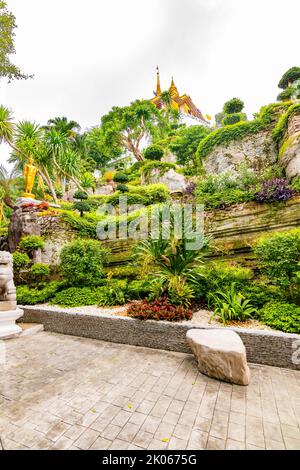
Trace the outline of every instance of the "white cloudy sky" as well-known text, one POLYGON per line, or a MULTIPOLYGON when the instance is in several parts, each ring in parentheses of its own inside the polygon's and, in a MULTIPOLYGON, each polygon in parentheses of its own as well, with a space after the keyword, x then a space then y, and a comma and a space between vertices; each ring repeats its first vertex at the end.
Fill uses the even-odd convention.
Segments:
MULTIPOLYGON (((17 17, 16 54, 14 61, 24 71, 36 75, 33 80, 14 82, 10 84, 1 83, 0 88, 1 103, 13 109, 17 120, 30 119, 44 124, 51 117, 64 115, 79 122, 84 128, 98 124, 101 116, 114 105, 124 105, 137 98, 150 98, 155 85, 155 66, 160 65, 162 88, 168 88, 172 74, 181 93, 187 92, 202 111, 212 115, 220 111, 224 101, 234 96, 242 97, 246 104, 246 110, 250 116, 263 105, 276 100, 278 80, 286 69, 294 65, 300 65, 299 48, 299 24, 300 0, 176 0, 7 0, 8 7, 17 17)), ((0 147, 0 161, 5 162, 8 154, 5 146, 0 147)))

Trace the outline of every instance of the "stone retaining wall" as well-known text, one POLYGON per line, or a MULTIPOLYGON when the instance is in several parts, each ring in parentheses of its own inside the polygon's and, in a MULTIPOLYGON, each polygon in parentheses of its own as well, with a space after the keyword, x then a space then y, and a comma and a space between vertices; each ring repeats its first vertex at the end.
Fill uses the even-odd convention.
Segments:
MULTIPOLYGON (((24 307, 24 316, 19 320, 23 322, 44 324, 44 330, 58 333, 91 338, 112 342, 180 352, 192 353, 186 339, 186 333, 189 328, 197 328, 197 325, 150 321, 142 321, 120 316, 104 315, 92 315, 68 313, 59 310, 51 311, 44 307, 24 307)), ((255 363, 300 370, 300 335, 276 332, 231 328, 240 335, 246 347, 248 360, 255 363)))

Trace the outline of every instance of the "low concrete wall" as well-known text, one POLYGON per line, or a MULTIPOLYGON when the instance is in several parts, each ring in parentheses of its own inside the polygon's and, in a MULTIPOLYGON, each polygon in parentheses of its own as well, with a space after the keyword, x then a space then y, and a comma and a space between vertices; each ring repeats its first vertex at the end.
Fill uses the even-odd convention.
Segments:
MULTIPOLYGON (((188 329, 201 327, 185 323, 179 324, 169 322, 141 321, 126 317, 109 315, 93 315, 67 313, 58 309, 54 311, 43 307, 23 307, 24 315, 19 321, 43 324, 46 331, 96 339, 112 342, 180 352, 191 353, 191 350, 186 340, 186 333, 188 329)), ((300 335, 262 330, 254 330, 231 328, 240 335, 246 347, 248 360, 255 363, 300 370, 300 335)))

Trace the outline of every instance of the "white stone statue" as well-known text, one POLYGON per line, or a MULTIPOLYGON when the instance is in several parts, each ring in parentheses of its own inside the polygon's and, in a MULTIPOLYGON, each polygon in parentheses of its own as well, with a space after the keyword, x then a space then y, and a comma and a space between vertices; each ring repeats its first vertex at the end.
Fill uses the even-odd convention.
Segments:
POLYGON ((8 252, 4 251, 0 251, 0 339, 8 338, 20 333, 23 330, 14 322, 23 315, 23 311, 17 307, 16 294, 16 290, 13 278, 13 256, 8 252))

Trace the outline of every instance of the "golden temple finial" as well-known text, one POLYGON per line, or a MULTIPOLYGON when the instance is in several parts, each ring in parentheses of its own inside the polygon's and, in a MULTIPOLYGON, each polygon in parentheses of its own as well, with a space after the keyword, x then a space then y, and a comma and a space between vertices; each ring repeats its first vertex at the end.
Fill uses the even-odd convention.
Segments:
POLYGON ((159 67, 157 66, 157 78, 156 93, 155 91, 156 96, 160 96, 161 95, 161 91, 160 80, 159 67))
POLYGON ((174 78, 172 77, 171 85, 169 89, 171 96, 172 97, 178 97, 179 95, 178 89, 177 88, 174 82, 174 78))

